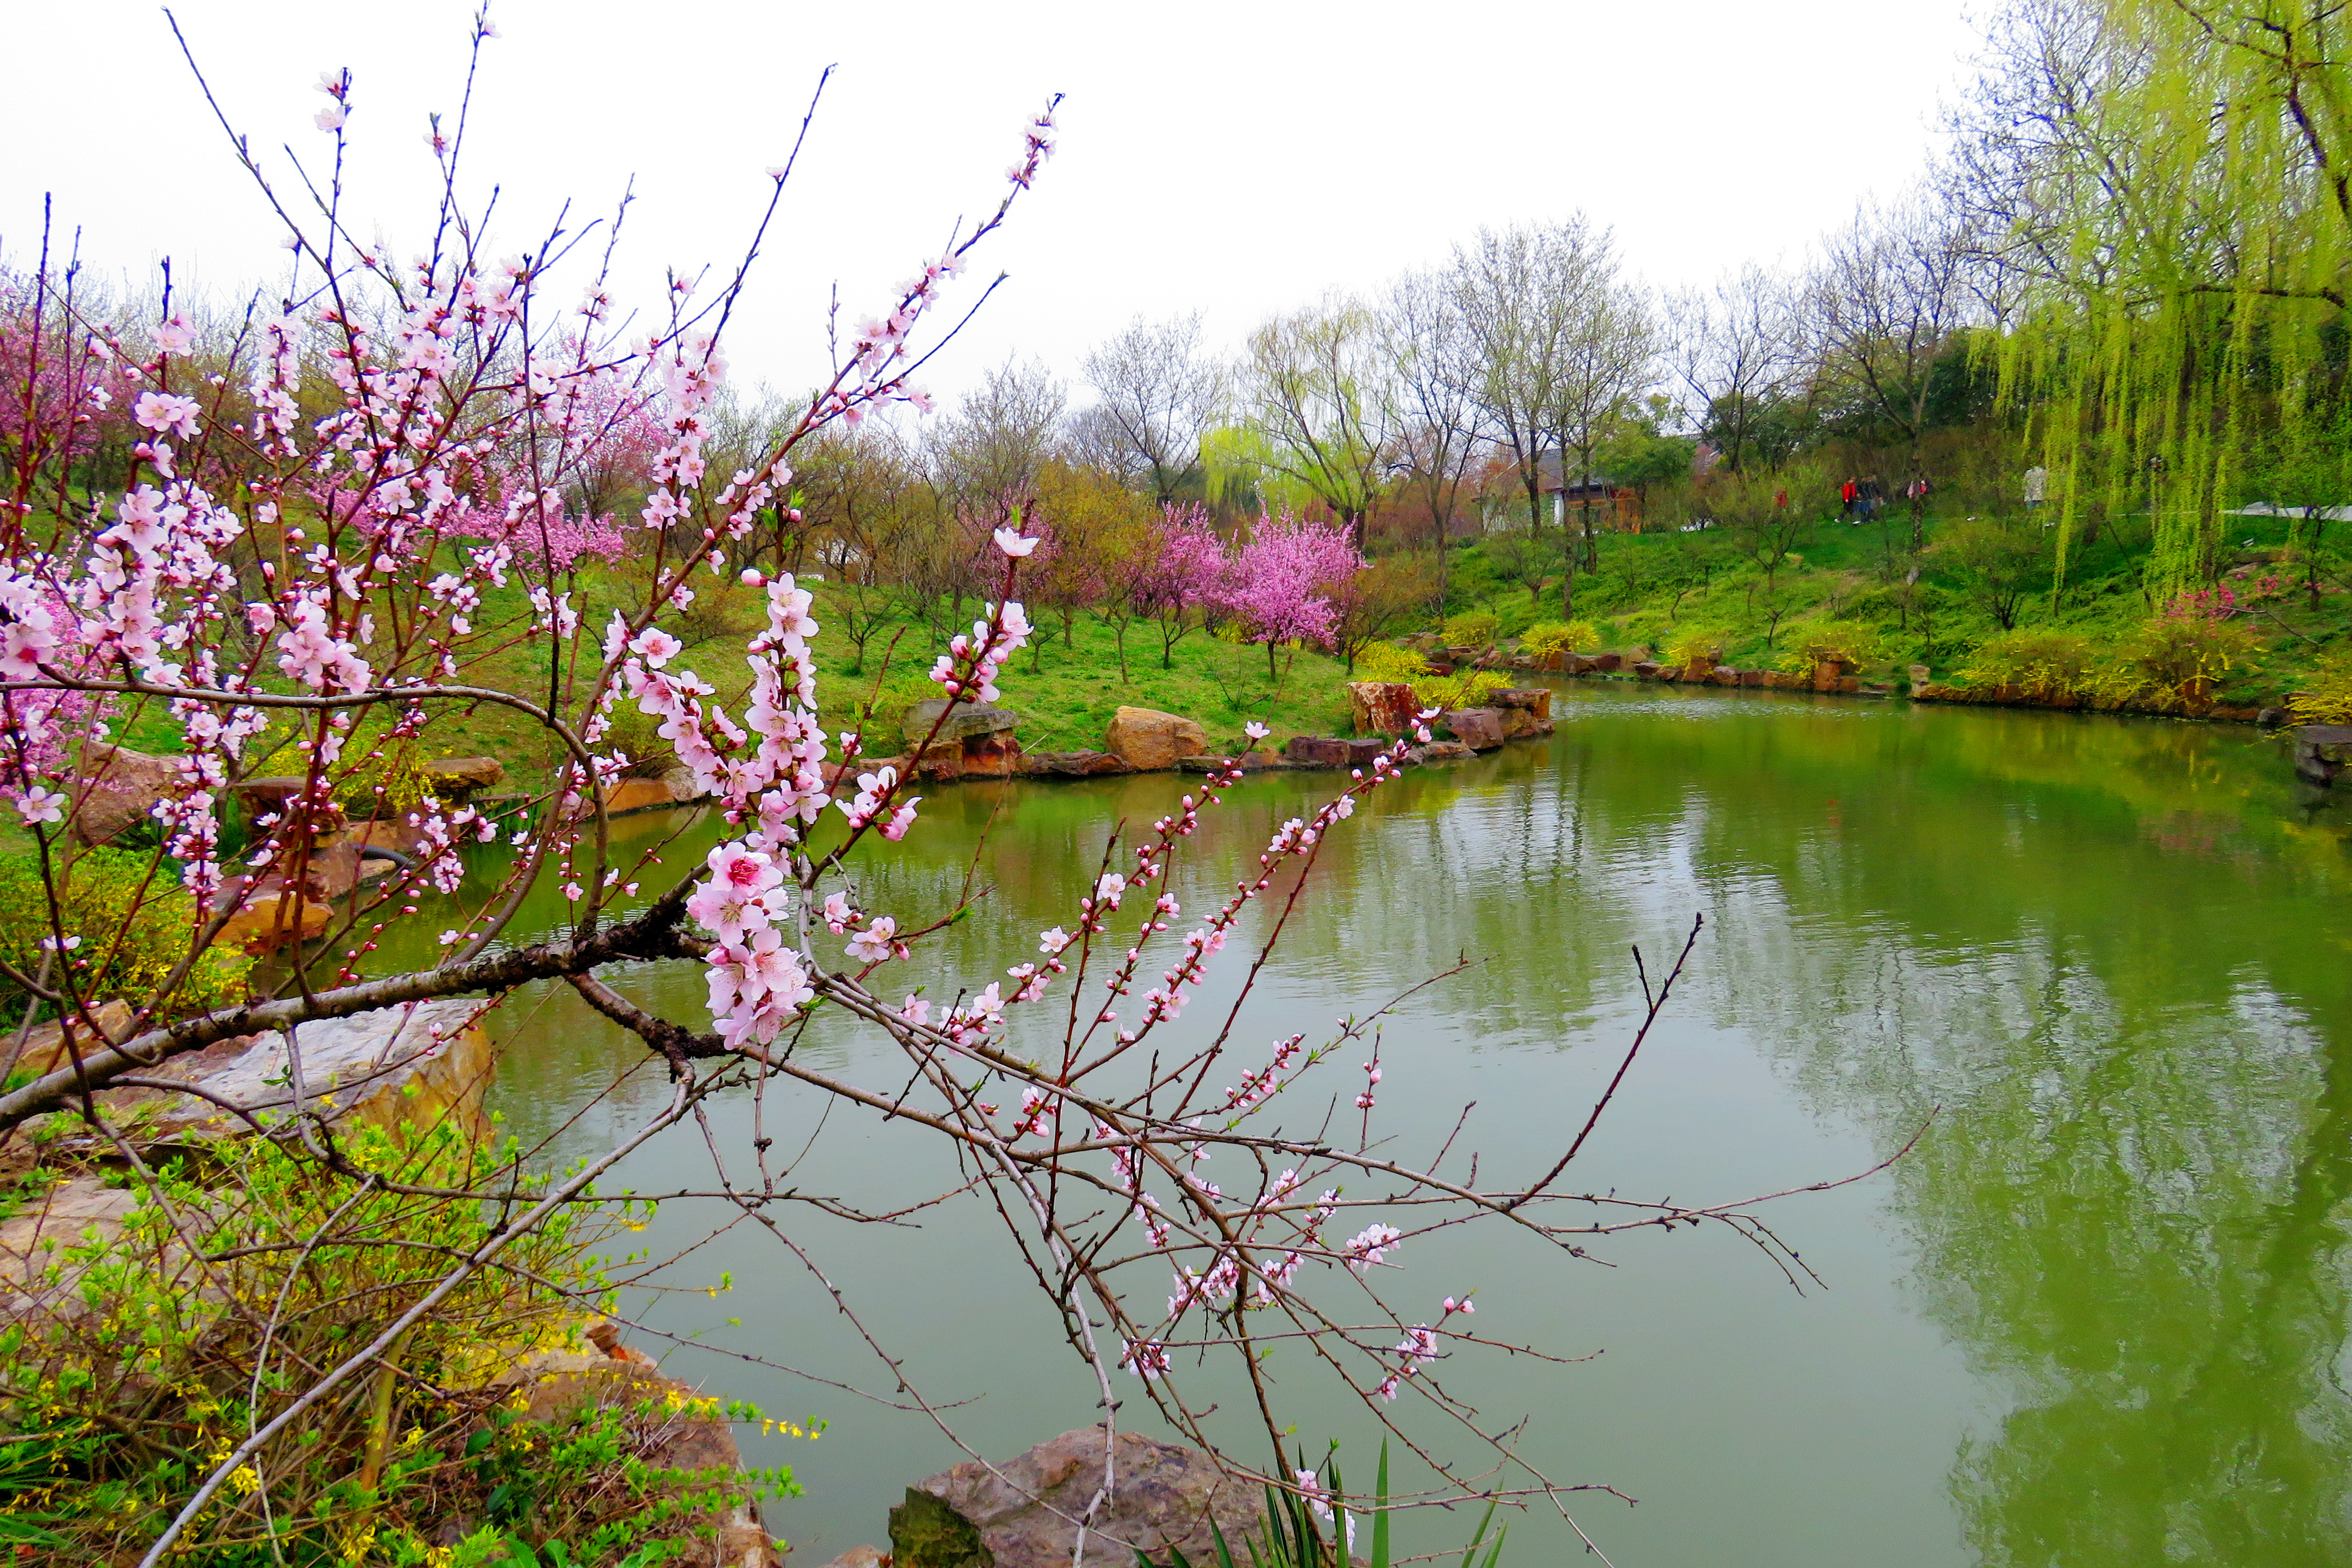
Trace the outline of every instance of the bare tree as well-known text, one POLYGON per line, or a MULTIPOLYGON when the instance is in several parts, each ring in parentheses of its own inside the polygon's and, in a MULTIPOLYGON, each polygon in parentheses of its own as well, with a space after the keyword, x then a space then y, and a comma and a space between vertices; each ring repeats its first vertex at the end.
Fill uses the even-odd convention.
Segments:
POLYGON ((1201 469, 1201 437, 1223 413, 1229 384, 1224 366, 1201 351, 1201 320, 1197 312, 1150 324, 1139 317, 1127 330, 1086 355, 1082 374, 1100 397, 1087 417, 1097 423, 1104 444, 1121 453, 1120 470, 1140 472, 1159 503, 1171 504, 1185 480, 1201 469))
MULTIPOLYGON (((1560 367, 1551 427, 1559 452, 1563 495, 1572 470, 1580 479, 1582 499, 1580 513, 1586 570, 1598 565, 1594 524, 1595 453, 1655 377, 1658 340, 1656 322, 1645 292, 1621 280, 1611 233, 1591 234, 1580 217, 1555 229, 1554 260, 1562 325, 1560 367)), ((1573 618, 1573 564, 1563 579, 1563 611, 1573 618)))
POLYGON ((1790 285, 1787 278, 1750 261, 1706 289, 1685 289, 1669 296, 1666 304, 1668 363, 1696 402, 1706 432, 1718 443, 1724 463, 1735 471, 1757 456, 1760 424, 1767 414, 1801 384, 1805 366, 1790 285))
POLYGON ((927 448, 935 481, 958 508, 1001 521, 1030 502, 1039 469, 1057 445, 1067 400, 1067 387, 1038 362, 1023 363, 1009 358, 1004 364, 986 374, 982 382, 933 433, 927 448))
POLYGON ((1481 443, 1481 419, 1475 391, 1478 366, 1457 291, 1443 275, 1412 271, 1396 280, 1378 319, 1381 347, 1390 367, 1382 384, 1391 401, 1384 424, 1394 433, 1392 468, 1426 505, 1431 520, 1436 566, 1436 595, 1442 605, 1446 595, 1449 538, 1465 476, 1481 443))
POLYGON ((1508 453, 1526 496, 1530 531, 1542 526, 1542 457, 1557 392, 1561 353, 1559 319, 1549 294, 1549 245, 1545 231, 1516 226, 1500 232, 1482 229, 1472 246, 1456 247, 1449 273, 1455 306, 1476 366, 1471 396, 1486 436, 1508 453))
POLYGON ((1365 518, 1383 485, 1385 439, 1380 422, 1387 402, 1381 384, 1385 372, 1370 312, 1353 300, 1333 298, 1321 305, 1269 320, 1250 335, 1244 369, 1244 397, 1257 464, 1311 492, 1347 525, 1352 541, 1360 548, 1365 518))
POLYGON ((1902 441, 1908 479, 1924 478, 1923 441, 1928 428, 1933 365, 1960 328, 1973 321, 1979 298, 1970 286, 1972 250, 1958 213, 1922 195, 1894 207, 1864 207, 1844 231, 1833 237, 1806 281, 1803 298, 1805 324, 1823 390, 1843 397, 1902 441))

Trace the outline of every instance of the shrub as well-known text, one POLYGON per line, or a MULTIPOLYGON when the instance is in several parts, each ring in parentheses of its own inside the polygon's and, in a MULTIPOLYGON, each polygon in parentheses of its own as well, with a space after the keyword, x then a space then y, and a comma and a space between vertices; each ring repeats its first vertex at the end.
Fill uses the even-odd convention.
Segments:
POLYGON ((1721 659, 1729 635, 1720 629, 1702 628, 1677 633, 1667 644, 1667 662, 1675 666, 1686 666, 1703 659, 1711 663, 1721 659))
POLYGON ((1429 673, 1427 660, 1418 653, 1384 642, 1375 642, 1359 654, 1356 663, 1356 678, 1364 680, 1410 683, 1426 679, 1429 673))
POLYGON ((2032 626, 2000 634, 1979 644, 1958 676, 1961 685, 1977 691, 2011 687, 2041 699, 2086 696, 2103 689, 2105 678, 2099 656, 2090 640, 2080 634, 2032 626))
POLYGON ((1595 648, 1601 644, 1601 635, 1591 621, 1580 620, 1571 623, 1539 622, 1528 626, 1519 638, 1522 651, 1539 656, 1595 648))
POLYGON ((2118 701, 2147 694, 2175 700, 2199 695, 2256 648, 2252 637, 2241 624, 2221 616, 2167 615, 2147 619, 2125 645, 2106 683, 2106 695, 2118 701))
POLYGON ((1415 697, 1423 707, 1450 710, 1480 706, 1486 693, 1509 688, 1510 680, 1496 672, 1486 670, 1466 670, 1453 676, 1423 679, 1413 683, 1415 697))
POLYGON ((372 734, 363 730, 345 742, 342 755, 352 760, 352 767, 336 784, 336 800, 352 821, 399 820, 436 799, 422 742, 411 736, 386 742, 381 730, 372 734))
POLYGON ((1481 609, 1461 613, 1447 619, 1443 626, 1446 645, 1455 647, 1482 647, 1492 643, 1498 633, 1501 620, 1493 611, 1481 609))
POLYGON ((2298 723, 2352 724, 2352 647, 2340 647, 2322 656, 2314 675, 2288 700, 2292 714, 2298 723))
MULTIPOLYGON (((338 1139, 355 1165, 382 1174, 363 1181, 322 1169, 271 1138, 242 1139, 215 1151, 202 1186, 182 1166, 165 1168, 160 1195, 131 1212, 119 1236, 63 1247, 49 1265, 75 1310, 18 1316, 0 1335, 0 1412, 15 1437, 0 1479, 0 1516, 42 1533, 60 1561, 128 1561, 151 1542, 214 1467, 322 1368, 337 1364, 438 1283, 451 1258, 480 1247, 505 1210, 463 1198, 417 1194, 499 1184, 512 1168, 446 1120, 423 1130, 346 1126, 338 1139)), ((787 1472, 678 1471, 646 1459, 687 1411, 657 1384, 635 1408, 588 1406, 555 1423, 522 1419, 516 1385, 496 1381, 533 1352, 579 1350, 587 1316, 607 1309, 610 1289, 588 1247, 643 1211, 570 1206, 468 1279, 406 1331, 380 1370, 315 1406, 233 1478, 182 1539, 190 1562, 296 1564, 448 1563, 429 1542, 441 1521, 463 1517, 484 1527, 468 1547, 560 1540, 578 1563, 612 1563, 637 1542, 691 1532, 694 1515, 740 1501, 747 1485, 771 1496, 796 1491, 787 1472)))
MULTIPOLYGON (((68 940, 80 939, 69 951, 76 971, 73 991, 85 998, 153 997, 186 953, 197 925, 193 898, 177 887, 174 864, 151 854, 92 847, 57 869, 58 923, 68 940)), ((27 855, 0 858, 0 952, 19 973, 32 975, 40 968, 41 943, 51 935, 50 908, 37 858, 27 855)), ((213 947, 199 956, 169 1000, 169 1016, 209 1010, 238 999, 254 960, 232 949, 213 947)), ((0 1009, 19 1019, 26 994, 19 987, 0 981, 0 1009)))
POLYGON ((1875 628, 1852 622, 1826 621, 1790 629, 1791 652, 1808 667, 1820 662, 1843 661, 1859 666, 1869 664, 1880 657, 1880 637, 1875 628))

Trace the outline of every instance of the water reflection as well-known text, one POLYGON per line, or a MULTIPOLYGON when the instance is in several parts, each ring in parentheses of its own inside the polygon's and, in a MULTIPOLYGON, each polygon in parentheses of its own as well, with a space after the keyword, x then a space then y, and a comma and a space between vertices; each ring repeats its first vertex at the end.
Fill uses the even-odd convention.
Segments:
MULTIPOLYGON (((1434 1242, 1414 1260, 1432 1288, 1471 1278, 1491 1289, 1496 1330, 1611 1355, 1585 1368, 1465 1370, 1462 1385, 1496 1413, 1534 1413, 1528 1452, 1558 1473, 1621 1484, 1646 1503, 1593 1522, 1620 1564, 2110 1564, 2352 1562, 2352 1415, 2338 1371, 2346 1354, 2352 851, 2341 805, 2299 794, 2268 742, 2221 727, 1584 686, 1564 692, 1555 742, 1406 779, 1337 837, 1257 1016, 1268 1036, 1370 1005, 1465 953, 1480 963, 1411 1005, 1391 1033, 1406 1141, 1476 1100, 1475 1134, 1501 1165, 1538 1156, 1619 1044, 1635 994, 1627 947, 1657 955, 1701 910, 1711 924, 1683 1004, 1591 1158, 1590 1181, 1650 1195, 1725 1197, 1859 1170, 1929 1125, 1914 1153, 1875 1184, 1790 1205, 1775 1217, 1832 1288, 1800 1301, 1734 1245, 1647 1238, 1612 1249, 1615 1270, 1565 1267, 1494 1241, 1434 1242)), ((869 1290, 877 1319, 949 1393, 980 1397, 962 1424, 989 1447, 1018 1447, 1093 1415, 983 1225, 950 1221, 881 1234, 809 1220, 804 1234, 869 1290)), ((1015 961, 1096 864, 1111 823, 1156 817, 1181 781, 1144 778, 937 793, 906 857, 866 868, 875 908, 937 908, 976 865, 993 897, 919 979, 1015 961)), ((563 993, 518 997, 500 1099, 516 1129, 576 1147, 625 1119, 609 1100, 572 1118, 615 1079, 623 1100, 659 1092, 640 1052, 563 993)), ((955 1457, 922 1422, 831 1402, 828 1447, 757 1454, 801 1465, 815 1493, 779 1521, 818 1560, 875 1533, 891 1489, 955 1457)), ((795 1268, 730 1234, 693 1260, 746 1281, 723 1312, 697 1297, 654 1309, 677 1329, 845 1366, 863 1354, 795 1268)), ((1224 885, 1224 867, 1316 791, 1298 775, 1254 782, 1176 876, 1188 904, 1224 885)), ((941 1173, 880 1128, 844 1117, 826 1122, 827 1179, 878 1198, 917 1191, 941 1173)), ((681 1143, 631 1172, 639 1187, 708 1184, 708 1155, 681 1143)), ((807 1388, 709 1363, 686 1370, 796 1411, 807 1388)), ((1297 1389, 1301 1433, 1361 1437, 1361 1417, 1297 1389)), ((702 989, 688 967, 640 975, 640 992, 688 1016, 702 989)), ((868 1044, 827 1028, 804 1047, 845 1073, 877 1065, 868 1044)), ((814 1107, 770 1106, 779 1142, 815 1131, 814 1107)), ((1533 1519, 1513 1535, 1538 1562, 1554 1546, 1533 1519)), ((684 1205, 658 1224, 685 1239, 707 1220, 684 1205)), ((703 823, 666 852, 683 866, 713 831, 703 823)), ((721 1142, 746 1131, 740 1104, 721 1107, 721 1142)))

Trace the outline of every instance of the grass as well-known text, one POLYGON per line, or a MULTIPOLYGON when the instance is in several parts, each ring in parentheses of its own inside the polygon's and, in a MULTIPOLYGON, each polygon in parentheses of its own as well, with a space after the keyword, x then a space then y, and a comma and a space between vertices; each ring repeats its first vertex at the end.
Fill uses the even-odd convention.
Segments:
MULTIPOLYGON (((1345 732, 1349 721, 1345 665, 1307 647, 1282 648, 1276 654, 1276 678, 1269 679, 1265 647, 1225 641, 1196 629, 1175 646, 1164 668, 1157 634, 1148 626, 1129 631, 1124 674, 1111 628, 1083 614, 1065 631, 1058 619, 1039 628, 1038 638, 999 676, 1000 704, 1020 715, 1020 743, 1028 752, 1099 750, 1115 710, 1123 705, 1167 711, 1202 723, 1213 752, 1236 751, 1246 744, 1243 726, 1254 720, 1268 724, 1276 746, 1290 734, 1345 732)), ((871 644, 863 669, 855 667, 848 644, 827 628, 814 641, 832 712, 843 715, 871 700, 896 744, 897 721, 909 701, 939 693, 925 677, 936 651, 924 626, 890 627, 871 644), (893 631, 900 633, 897 652, 886 666, 881 654, 893 631)), ((823 626, 825 609, 820 596, 816 614, 823 626)))
MULTIPOLYGON (((1894 552, 1879 526, 1821 522, 1769 583, 1753 563, 1731 555, 1725 534, 1605 535, 1597 573, 1577 577, 1576 615, 1597 624, 1602 651, 1660 653, 1678 637, 1701 630, 1718 633, 1727 662, 1743 668, 1775 665, 1823 622, 1864 629, 1874 644, 1865 674, 1899 674, 1912 664, 1927 665, 1939 680, 1966 665, 1973 649, 2002 630, 1983 599, 1934 549, 1945 524, 1931 518, 1917 583, 1904 583, 1912 558, 1894 552), (1711 574, 1698 582, 1688 563, 1709 552, 1715 555, 1711 574)), ((2324 650, 2352 645, 2352 594, 2332 584, 2315 612, 2295 587, 2250 607, 2240 620, 2261 646, 2218 683, 2215 700, 2232 706, 2265 705, 2299 688, 2324 650)), ((2159 608, 2144 590, 2145 534, 2111 532, 2070 560, 2066 584, 2053 595, 2044 577, 2019 608, 2019 626, 2060 627, 2106 645, 2129 635, 2159 608)), ((1454 552, 1449 612, 1491 608, 1507 638, 1535 621, 1563 619, 1558 578, 1549 581, 1540 601, 1506 575, 1486 542, 1473 542, 1454 552)), ((2238 517, 2221 570, 2241 598, 2275 563, 2287 534, 2283 520, 2238 517)), ((1907 544, 1908 519, 1896 519, 1897 544, 1907 544)))

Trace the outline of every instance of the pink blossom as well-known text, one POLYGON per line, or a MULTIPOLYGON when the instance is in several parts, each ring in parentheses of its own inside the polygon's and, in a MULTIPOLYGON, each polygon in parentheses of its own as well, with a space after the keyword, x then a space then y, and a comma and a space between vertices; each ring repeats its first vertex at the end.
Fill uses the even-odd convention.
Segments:
POLYGON ((1035 550, 1040 541, 1034 537, 1024 537, 1017 528, 1002 527, 995 530, 992 536, 996 545, 1007 557, 1015 558, 1026 557, 1035 550))
POLYGON ((140 394, 133 405, 132 417, 142 427, 163 433, 175 433, 184 440, 196 435, 198 405, 192 397, 147 390, 140 394))

